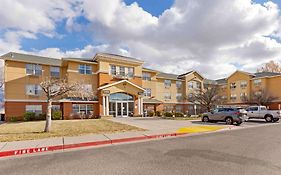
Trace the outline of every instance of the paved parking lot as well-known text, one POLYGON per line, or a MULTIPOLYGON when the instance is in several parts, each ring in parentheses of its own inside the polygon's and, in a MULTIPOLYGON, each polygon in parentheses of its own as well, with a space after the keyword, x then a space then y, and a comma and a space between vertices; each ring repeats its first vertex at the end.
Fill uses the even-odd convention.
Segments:
POLYGON ((247 122, 242 123, 240 126, 236 126, 224 125, 226 124, 222 122, 214 123, 204 123, 200 121, 202 120, 172 120, 164 119, 153 117, 147 117, 143 118, 135 117, 130 117, 126 118, 114 118, 110 119, 110 120, 138 127, 152 131, 161 131, 174 132, 181 128, 185 127, 203 125, 215 125, 222 126, 220 125, 226 126, 237 129, 242 128, 252 127, 269 125, 276 124, 280 124, 278 123, 267 123, 263 120, 251 120, 247 122))

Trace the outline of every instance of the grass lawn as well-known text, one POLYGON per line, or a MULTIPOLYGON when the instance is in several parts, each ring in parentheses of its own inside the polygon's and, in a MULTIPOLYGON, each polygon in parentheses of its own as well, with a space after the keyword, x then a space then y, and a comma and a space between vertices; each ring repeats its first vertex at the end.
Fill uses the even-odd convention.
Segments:
POLYGON ((52 137, 71 136, 76 136, 88 134, 114 133, 118 132, 133 131, 142 131, 143 129, 132 126, 119 123, 103 119, 98 119, 94 120, 60 120, 52 121, 52 127, 51 132, 47 133, 43 132, 45 124, 45 121, 28 122, 6 123, 0 125, 0 142, 12 141, 27 140, 32 140, 52 137))

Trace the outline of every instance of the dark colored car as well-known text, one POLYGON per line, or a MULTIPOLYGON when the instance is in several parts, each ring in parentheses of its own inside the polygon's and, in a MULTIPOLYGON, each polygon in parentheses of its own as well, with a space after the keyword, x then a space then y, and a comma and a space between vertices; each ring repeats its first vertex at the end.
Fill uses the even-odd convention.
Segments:
POLYGON ((203 122, 217 122, 221 121, 222 122, 226 122, 226 124, 231 125, 235 123, 236 125, 240 125, 245 119, 247 115, 247 113, 244 109, 240 108, 232 108, 228 107, 230 108, 218 108, 209 112, 203 114, 201 118, 203 122))

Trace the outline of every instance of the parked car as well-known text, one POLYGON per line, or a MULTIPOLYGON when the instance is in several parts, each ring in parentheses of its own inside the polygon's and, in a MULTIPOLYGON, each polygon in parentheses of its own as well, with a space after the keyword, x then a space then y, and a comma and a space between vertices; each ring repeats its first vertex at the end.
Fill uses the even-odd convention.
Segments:
POLYGON ((264 106, 250 106, 246 109, 247 113, 247 117, 246 121, 250 119, 265 119, 266 122, 278 122, 281 117, 281 111, 279 110, 269 110, 264 106))
POLYGON ((231 125, 235 123, 237 125, 239 125, 245 120, 247 113, 244 109, 240 108, 218 108, 214 110, 213 110, 210 112, 204 113, 201 118, 203 122, 220 122, 218 121, 226 122, 226 124, 231 125))

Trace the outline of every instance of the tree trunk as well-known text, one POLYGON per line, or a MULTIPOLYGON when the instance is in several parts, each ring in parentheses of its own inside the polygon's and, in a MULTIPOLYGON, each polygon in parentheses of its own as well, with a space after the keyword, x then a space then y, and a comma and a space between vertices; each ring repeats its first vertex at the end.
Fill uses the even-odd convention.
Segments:
POLYGON ((52 101, 50 100, 48 100, 48 103, 46 117, 46 121, 45 128, 44 132, 49 132, 51 128, 51 120, 52 106, 52 101))

